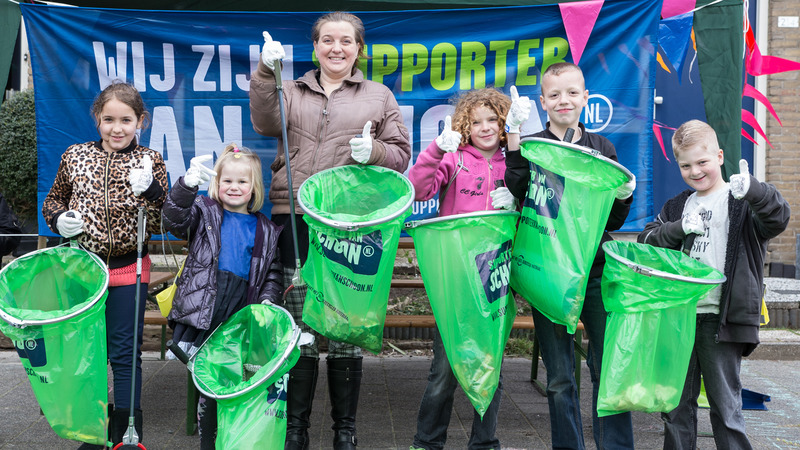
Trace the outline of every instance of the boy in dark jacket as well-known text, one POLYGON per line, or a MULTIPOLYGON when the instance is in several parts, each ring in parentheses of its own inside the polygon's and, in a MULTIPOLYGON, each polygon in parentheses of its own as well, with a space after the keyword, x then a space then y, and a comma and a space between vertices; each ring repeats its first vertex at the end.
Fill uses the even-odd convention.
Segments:
POLYGON ((723 272, 728 279, 698 302, 695 342, 680 403, 673 411, 661 414, 666 426, 664 448, 695 448, 697 435, 697 402, 702 374, 711 410, 710 417, 717 448, 752 449, 746 434, 742 408, 740 373, 741 358, 751 353, 758 343, 764 260, 768 241, 786 229, 790 215, 789 205, 773 185, 760 182, 749 174, 747 162, 741 159, 740 174, 730 176, 730 184, 723 180, 721 170, 724 159, 714 130, 704 122, 693 120, 682 124, 672 138, 673 151, 683 178, 690 188, 666 202, 655 221, 648 224, 638 238, 639 242, 679 250, 692 235, 690 256, 723 272))
MULTIPOLYGON (((547 370, 547 391, 550 414, 552 448, 585 449, 577 381, 574 376, 574 335, 568 333, 565 326, 555 323, 534 308, 532 314, 544 364, 547 370)), ((617 161, 616 149, 608 139, 598 134, 587 132, 579 117, 588 101, 589 93, 580 67, 572 63, 560 62, 549 66, 542 75, 540 101, 549 118, 545 129, 532 136, 558 141, 570 142, 595 150, 604 157, 617 161), (569 135, 570 128, 574 133, 574 139, 569 135)), ((634 448, 633 430, 630 411, 599 418, 596 409, 607 314, 603 301, 600 282, 605 261, 603 249, 599 247, 591 267, 585 293, 585 300, 580 315, 589 340, 587 363, 590 369, 593 388, 592 429, 597 448, 634 448)), ((505 183, 512 194, 523 203, 530 190, 531 180, 531 165, 520 152, 509 150, 506 154, 506 166, 505 183)), ((612 239, 608 232, 621 229, 629 212, 635 187, 635 178, 618 188, 599 244, 612 239)))

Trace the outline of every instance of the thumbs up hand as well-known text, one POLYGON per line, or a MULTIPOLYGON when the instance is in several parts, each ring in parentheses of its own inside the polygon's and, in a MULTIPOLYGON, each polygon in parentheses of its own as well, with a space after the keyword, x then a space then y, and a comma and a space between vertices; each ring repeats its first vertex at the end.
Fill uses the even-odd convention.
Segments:
POLYGON ((370 158, 372 150, 372 139, 370 133, 372 123, 371 121, 367 121, 363 129, 362 134, 357 135, 349 141, 351 148, 351 157, 360 164, 367 164, 370 158))
POLYGON ((194 156, 190 162, 190 167, 187 171, 184 177, 184 183, 187 187, 192 188, 199 186, 209 181, 212 177, 217 175, 217 173, 203 164, 204 162, 212 160, 212 155, 194 156))
POLYGON ((280 42, 278 41, 273 41, 271 35, 266 31, 263 32, 264 42, 261 55, 262 60, 266 66, 274 71, 276 62, 285 58, 285 52, 280 42))
POLYGON ((732 175, 729 180, 731 193, 736 200, 741 199, 746 195, 750 188, 750 180, 749 165, 745 159, 741 159, 739 163, 740 174, 732 175))
POLYGON ((457 150, 462 138, 461 134, 452 130, 451 116, 447 115, 444 121, 444 127, 440 135, 435 140, 438 147, 445 152, 454 152, 457 150))
POLYGON ((152 161, 150 155, 145 155, 142 159, 141 168, 134 168, 130 170, 129 179, 133 193, 137 197, 147 190, 153 181, 152 161))
POLYGON ((511 106, 506 118, 507 132, 510 133, 520 133, 520 127, 528 120, 532 106, 529 97, 526 96, 522 97, 519 96, 516 86, 512 85, 510 89, 510 95, 512 102, 511 106))

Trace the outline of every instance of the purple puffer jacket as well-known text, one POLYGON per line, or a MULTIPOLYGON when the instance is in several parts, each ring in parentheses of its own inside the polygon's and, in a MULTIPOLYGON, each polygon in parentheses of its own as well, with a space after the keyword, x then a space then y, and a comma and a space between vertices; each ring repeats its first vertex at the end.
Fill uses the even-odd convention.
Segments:
MULTIPOLYGON (((165 227, 176 236, 190 241, 188 254, 184 268, 177 282, 177 290, 173 302, 173 307, 168 317, 169 320, 193 326, 199 329, 208 329, 211 322, 217 287, 216 277, 221 241, 220 231, 223 214, 223 207, 211 198, 197 195, 198 188, 186 188, 182 176, 168 194, 162 213, 165 227)), ((255 304, 266 300, 281 305, 283 288, 282 269, 277 252, 277 241, 282 227, 277 226, 261 213, 255 213, 258 218, 258 223, 253 254, 250 265, 247 304, 255 304)))

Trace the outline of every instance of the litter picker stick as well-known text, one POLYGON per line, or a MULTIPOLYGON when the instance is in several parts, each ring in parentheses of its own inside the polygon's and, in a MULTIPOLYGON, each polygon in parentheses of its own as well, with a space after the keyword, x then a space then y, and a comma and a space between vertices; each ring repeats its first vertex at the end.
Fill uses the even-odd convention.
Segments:
POLYGON ((139 308, 141 297, 141 287, 142 257, 146 223, 144 206, 139 206, 137 214, 137 251, 136 274, 136 283, 134 325, 133 331, 134 341, 132 356, 132 363, 131 386, 128 427, 123 436, 122 442, 116 445, 112 450, 137 449, 147 450, 139 441, 139 437, 135 429, 135 422, 134 410, 136 382, 136 368, 138 337, 139 308))
POLYGON ((287 136, 287 129, 283 90, 280 66, 277 61, 273 70, 275 76, 279 105, 281 125, 281 129, 288 189, 290 205, 290 222, 292 234, 296 268, 295 275, 292 280, 293 286, 301 286, 305 284, 302 278, 301 271, 301 265, 298 241, 295 210, 294 194, 290 164, 290 159, 287 136))

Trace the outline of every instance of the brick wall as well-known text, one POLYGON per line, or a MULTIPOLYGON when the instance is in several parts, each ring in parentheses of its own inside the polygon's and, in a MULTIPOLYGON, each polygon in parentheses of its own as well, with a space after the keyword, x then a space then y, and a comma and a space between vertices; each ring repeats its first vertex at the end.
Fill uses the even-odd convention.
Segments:
MULTIPOLYGON (((800 190, 797 185, 800 180, 800 71, 792 71, 778 74, 767 75, 768 85, 766 94, 782 123, 783 127, 768 113, 766 132, 775 149, 767 147, 766 160, 766 181, 775 185, 790 204, 792 211, 792 218, 786 231, 770 242, 768 262, 775 263, 782 263, 793 266, 796 258, 796 236, 800 231, 800 190)), ((769 5, 769 44, 766 54, 800 62, 800 28, 778 28, 778 16, 800 16, 800 3, 796 0, 770 0, 769 5)))

